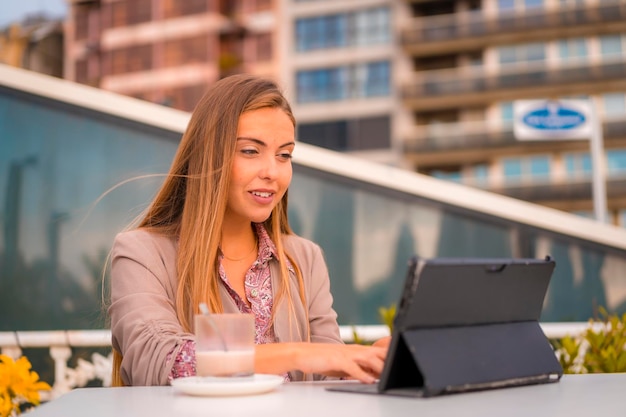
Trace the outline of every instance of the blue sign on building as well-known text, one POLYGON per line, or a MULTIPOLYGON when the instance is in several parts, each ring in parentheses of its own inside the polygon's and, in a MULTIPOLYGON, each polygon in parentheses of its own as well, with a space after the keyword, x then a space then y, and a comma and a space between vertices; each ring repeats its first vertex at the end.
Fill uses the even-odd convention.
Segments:
POLYGON ((586 100, 523 100, 514 103, 515 121, 514 129, 517 140, 562 139, 589 139, 591 132, 591 110, 589 104, 586 100))
POLYGON ((549 102, 544 108, 537 109, 526 114, 522 119, 525 124, 533 128, 543 130, 566 129, 572 129, 578 127, 585 123, 587 117, 582 112, 563 106, 553 102, 549 102))

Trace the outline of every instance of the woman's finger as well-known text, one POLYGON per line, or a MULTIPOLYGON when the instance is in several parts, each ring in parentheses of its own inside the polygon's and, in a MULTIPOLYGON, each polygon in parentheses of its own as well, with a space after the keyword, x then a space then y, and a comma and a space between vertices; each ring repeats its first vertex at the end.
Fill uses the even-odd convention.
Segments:
POLYGON ((386 348, 388 348, 391 340, 391 336, 387 336, 377 340, 372 344, 372 346, 386 348))

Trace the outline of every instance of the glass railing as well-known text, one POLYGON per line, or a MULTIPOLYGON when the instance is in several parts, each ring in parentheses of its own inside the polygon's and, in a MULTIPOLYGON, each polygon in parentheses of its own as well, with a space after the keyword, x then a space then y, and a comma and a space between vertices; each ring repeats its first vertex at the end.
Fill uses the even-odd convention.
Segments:
POLYGON ((416 73, 413 80, 402 86, 399 91, 404 100, 421 100, 427 106, 431 97, 448 96, 454 96, 466 94, 482 94, 494 91, 510 90, 531 87, 536 90, 544 86, 552 88, 569 84, 599 82, 622 81, 626 76, 626 58, 619 56, 605 57, 602 62, 594 63, 584 61, 571 63, 563 62, 556 66, 543 61, 537 62, 519 63, 500 68, 496 73, 485 67, 473 67, 426 71, 416 73))
POLYGON ((541 257, 550 254, 557 259, 557 266, 546 302, 542 321, 586 320, 594 313, 594 306, 605 305, 612 309, 625 309, 626 291, 616 289, 626 284, 622 275, 626 270, 625 246, 626 231, 572 215, 470 188, 384 167, 379 167, 314 150, 320 156, 307 161, 316 165, 318 170, 308 169, 303 177, 298 176, 291 190, 297 228, 300 233, 320 243, 327 254, 334 292, 338 297, 336 307, 345 323, 375 322, 377 306, 387 305, 397 299, 403 280, 407 257, 414 252, 425 257, 541 257), (598 240, 610 235, 616 238, 612 243, 606 241, 598 246, 598 240))
MULTIPOLYGON (((99 329, 105 327, 100 295, 104 264, 114 236, 146 207, 167 170, 189 115, 170 109, 32 73, 0 66, 0 213, 3 234, 0 243, 0 331, 24 330, 99 329)), ((397 301, 410 254, 426 257, 555 257, 557 265, 544 307, 543 321, 585 321, 600 304, 612 311, 626 311, 626 230, 550 209, 299 143, 294 154, 294 177, 290 192, 290 220, 296 232, 319 243, 324 250, 330 273, 335 306, 341 324, 379 324, 378 308, 397 301)))
POLYGON ((444 15, 415 18, 408 27, 401 32, 401 43, 407 47, 418 46, 426 42, 433 43, 460 40, 464 41, 489 37, 491 42, 494 36, 503 35, 510 36, 511 32, 538 31, 545 29, 576 27, 579 32, 582 26, 623 22, 626 18, 626 3, 622 0, 607 0, 599 4, 559 5, 553 8, 529 8, 526 12, 519 11, 507 13, 503 12, 491 15, 482 10, 444 15))
MULTIPOLYGON (((470 122, 444 123, 432 125, 416 126, 413 131, 406 135, 403 142, 403 148, 405 153, 414 153, 433 152, 460 149, 476 149, 512 145, 517 141, 514 134, 512 122, 491 123, 484 121, 472 121, 470 122)), ((603 138, 608 139, 617 139, 626 137, 626 116, 608 118, 602 121, 603 138)))

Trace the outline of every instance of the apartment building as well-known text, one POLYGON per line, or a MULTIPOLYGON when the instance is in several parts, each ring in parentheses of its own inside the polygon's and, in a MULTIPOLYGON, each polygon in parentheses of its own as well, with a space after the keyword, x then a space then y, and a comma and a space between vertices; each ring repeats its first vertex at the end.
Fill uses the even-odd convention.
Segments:
POLYGON ((395 11, 394 2, 387 0, 321 0, 315 1, 277 0, 72 0, 66 30, 66 78, 108 90, 189 111, 211 83, 230 74, 244 72, 272 77, 280 82, 292 103, 299 122, 298 139, 336 150, 359 153, 395 166, 401 158, 401 143, 394 141, 397 122, 402 109, 394 94, 392 70, 398 67, 399 47, 394 37, 394 16, 409 16, 395 11))
POLYGON ((242 1, 208 0, 71 0, 66 30, 66 69, 65 78, 122 94, 190 111, 210 84, 230 74, 244 72, 268 76, 276 75, 279 57, 273 53, 273 46, 279 33, 275 31, 276 17, 272 0, 248 0, 242 1))
POLYGON ((410 114, 398 99, 395 86, 402 73, 411 74, 410 62, 400 48, 396 38, 396 28, 402 24, 404 18, 411 17, 405 3, 386 0, 299 0, 283 1, 286 11, 283 23, 285 30, 284 56, 289 58, 280 75, 290 95, 299 124, 298 140, 332 149, 347 152, 392 165, 403 165, 402 145, 400 141, 402 126, 409 123, 410 114))
POLYGON ((620 0, 405 0, 413 15, 409 24, 401 28, 400 42, 413 63, 412 79, 398 86, 404 105, 412 112, 414 124, 403 138, 405 155, 417 171, 571 212, 592 216, 592 166, 589 140, 549 140, 526 142, 516 140, 512 126, 514 101, 524 99, 553 99, 584 98, 590 100, 602 120, 608 215, 609 222, 626 226, 626 1, 620 0))
POLYGON ((0 63, 9 65, 57 77, 63 77, 63 38, 64 34, 62 21, 55 19, 50 19, 44 16, 30 16, 20 22, 16 22, 0 30, 0 63))
POLYGON ((168 0, 71 0, 70 16, 66 25, 66 78, 124 94, 190 111, 210 83, 235 72, 248 72, 275 78, 284 87, 298 120, 298 140, 477 187, 586 216, 593 216, 591 154, 588 140, 518 142, 512 132, 513 102, 522 99, 546 99, 583 98, 591 100, 603 121, 608 217, 610 222, 626 226, 626 0, 168 0))

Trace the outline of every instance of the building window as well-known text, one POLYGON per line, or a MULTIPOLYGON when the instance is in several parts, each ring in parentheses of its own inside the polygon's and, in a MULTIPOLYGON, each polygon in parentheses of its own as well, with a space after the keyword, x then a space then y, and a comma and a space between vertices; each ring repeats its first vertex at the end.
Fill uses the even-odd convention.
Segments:
POLYGON ((505 122, 512 122, 514 119, 514 109, 513 102, 504 102, 500 104, 500 110, 501 120, 505 122))
POLYGON ((498 0, 498 9, 501 11, 527 10, 530 9, 544 7, 544 0, 498 0))
POLYGON ((132 47, 127 50, 127 68, 128 72, 132 72, 145 71, 151 69, 152 65, 152 45, 140 45, 132 47))
POLYGON ((295 40, 296 50, 301 52, 314 50, 338 48, 357 45, 362 46, 366 45, 385 44, 391 42, 391 27, 389 8, 374 8, 351 13, 346 13, 298 19, 295 24, 296 42, 295 40))
POLYGON ((516 183, 540 181, 548 179, 550 175, 550 158, 546 155, 537 155, 539 156, 534 156, 519 158, 505 158, 503 161, 503 171, 506 183, 516 183))
POLYGON ((272 56, 272 36, 271 32, 266 34, 259 34, 255 36, 256 56, 256 61, 267 61, 271 60, 272 56))
POLYGON ((111 71, 111 75, 121 74, 129 72, 145 71, 150 69, 152 66, 152 45, 139 45, 123 49, 114 50, 110 52, 111 71))
POLYGON ((585 38, 577 38, 573 39, 561 40, 558 43, 559 57, 563 60, 574 60, 584 58, 588 56, 587 44, 585 38))
POLYGON ((595 219, 595 214, 591 211, 575 211, 571 213, 573 214, 583 218, 590 219, 595 219))
POLYGON ((626 174, 626 149, 620 149, 616 150, 609 150, 606 152, 607 156, 607 172, 609 176, 621 176, 622 174, 626 174))
POLYGON ((538 8, 543 7, 544 3, 544 0, 524 0, 523 2, 526 9, 538 8))
POLYGON ((120 1, 120 2, 111 3, 110 8, 110 21, 111 27, 116 27, 125 26, 127 23, 127 8, 125 2, 120 1))
POLYGON ((75 66, 75 79, 77 83, 86 84, 87 84, 88 80, 88 68, 87 61, 84 59, 80 59, 76 61, 75 66))
MULTIPOLYGON (((565 155, 565 165, 568 178, 589 178, 592 173, 593 167, 590 155, 589 153, 578 153, 574 154, 569 154, 565 155)), ((607 176, 620 176, 626 173, 626 149, 618 149, 616 150, 609 150, 606 152, 607 168, 607 176)))
POLYGON ((298 125, 298 140, 307 143, 317 146, 338 151, 344 151, 348 149, 347 120, 318 123, 303 123, 298 125))
POLYGON ((117 27, 131 25, 147 22, 152 20, 152 0, 121 0, 111 4, 111 27, 117 27))
POLYGON ((167 18, 204 13, 208 11, 208 4, 207 0, 187 0, 183 1, 177 0, 165 0, 163 7, 164 11, 164 17, 167 18))
POLYGON ((364 90, 363 96, 367 97, 384 96, 388 96, 390 92, 390 67, 389 62, 384 61, 365 64, 365 79, 363 84, 364 90))
POLYGON ((205 63, 209 58, 209 46, 207 36, 196 36, 198 37, 181 39, 169 40, 164 43, 164 47, 163 66, 166 67, 178 66, 195 63, 205 63))
POLYGON ((459 183, 462 181, 462 175, 460 170, 454 171, 433 170, 430 175, 436 178, 459 183))
POLYGON ((389 116, 381 116, 377 117, 362 118, 316 123, 301 123, 298 127, 298 140, 307 143, 338 151, 351 151, 389 148, 390 144, 390 120, 389 116))
POLYGON ((207 87, 205 84, 197 84, 171 89, 164 92, 164 98, 161 103, 161 104, 181 110, 186 111, 192 111, 205 92, 207 87))
POLYGON ((604 116, 621 116, 626 115, 626 93, 608 93, 602 95, 602 100, 604 111, 604 116))
POLYGON ((504 175, 506 182, 520 182, 522 175, 522 161, 518 158, 514 159, 508 158, 503 161, 503 167, 504 175))
POLYGON ((470 184, 475 186, 486 187, 489 181, 489 164, 478 164, 471 167, 471 173, 470 184))
POLYGON ((355 38, 351 44, 362 45, 388 44, 391 40, 390 12, 388 8, 376 8, 360 11, 355 13, 353 18, 356 29, 355 38))
POLYGON ((128 24, 130 25, 148 22, 152 20, 152 0, 133 0, 127 2, 128 11, 127 15, 128 19, 128 24))
POLYGON ((526 44, 511 46, 504 46, 497 48, 499 63, 503 65, 526 62, 544 61, 546 57, 546 48, 544 43, 531 43, 530 44, 526 44))
POLYGON ((533 178, 549 178, 550 172, 550 160, 549 156, 535 156, 531 157, 529 162, 530 174, 533 178))
POLYGON ((344 68, 332 68, 328 69, 323 69, 298 72, 296 76, 297 90, 297 101, 301 103, 331 101, 336 101, 345 98, 345 90, 347 86, 346 77, 344 68))
POLYGON ((572 179, 586 179, 590 177, 592 172, 592 167, 591 158, 589 153, 573 153, 569 154, 565 154, 564 157, 565 166, 567 178, 572 179))
POLYGON ((334 101, 356 98, 380 96, 386 96, 390 94, 390 80, 391 74, 389 62, 383 61, 352 65, 350 66, 301 71, 296 74, 297 102, 302 103, 334 101))
POLYGON ((618 224, 622 227, 626 228, 626 209, 620 209, 618 213, 618 224))
POLYGON ((90 9, 88 6, 80 5, 76 5, 74 8, 75 34, 75 40, 79 41, 80 40, 87 39, 88 35, 88 29, 89 13, 90 9))
POLYGON ((621 35, 617 35, 606 35, 600 37, 600 47, 601 55, 610 57, 613 56, 622 56, 622 42, 621 35))
POLYGON ((304 51, 342 47, 346 45, 347 26, 347 19, 346 15, 333 15, 296 20, 296 47, 297 51, 304 51))

